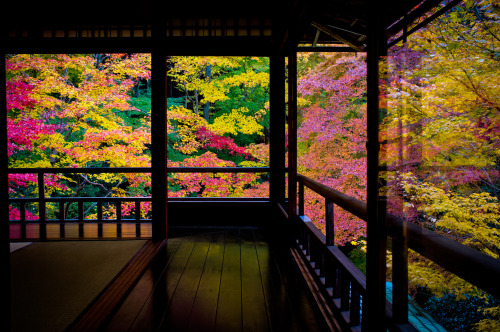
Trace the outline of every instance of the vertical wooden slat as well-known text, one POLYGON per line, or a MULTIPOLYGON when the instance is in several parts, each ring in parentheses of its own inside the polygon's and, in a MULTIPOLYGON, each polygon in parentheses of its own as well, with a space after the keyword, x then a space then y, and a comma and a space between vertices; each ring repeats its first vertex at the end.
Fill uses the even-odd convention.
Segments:
POLYGON ((62 201, 60 201, 59 204, 59 214, 60 232, 60 237, 63 238, 65 237, 65 203, 62 201))
POLYGON ((122 221, 122 201, 120 200, 119 199, 116 203, 116 220, 118 223, 122 221))
POLYGON ((46 233, 46 208, 45 193, 44 174, 41 170, 39 173, 38 171, 38 181, 39 199, 38 204, 39 202, 39 223, 40 235, 40 239, 46 239, 47 234, 46 233))
POLYGON ((141 201, 137 200, 135 202, 135 220, 138 222, 140 222, 141 218, 141 201))
POLYGON ((99 201, 95 204, 97 204, 97 220, 98 222, 102 222, 103 220, 103 212, 102 201, 99 201))
POLYGON ((327 246, 331 246, 335 244, 334 241, 335 237, 334 218, 334 207, 332 202, 325 198, 325 224, 326 240, 326 244, 327 246))
POLYGON ((136 200, 135 203, 135 211, 136 229, 136 237, 140 237, 141 235, 141 223, 140 225, 141 217, 141 202, 140 200, 136 200))
POLYGON ((120 238, 122 237, 122 218, 121 214, 122 214, 121 200, 118 200, 116 203, 116 225, 117 237, 120 238))
POLYGON ((349 275, 347 271, 345 270, 341 270, 340 295, 341 302, 340 306, 340 310, 343 311, 348 311, 350 308, 350 302, 349 304, 350 296, 350 284, 349 275))
POLYGON ((78 204, 78 213, 79 237, 82 238, 84 237, 84 216, 83 205, 83 201, 78 201, 77 206, 78 204))
POLYGON ((65 221, 65 205, 64 201, 60 201, 59 204, 59 222, 62 223, 65 221))
POLYGON ((337 266, 336 265, 335 272, 335 280, 333 296, 335 298, 340 298, 341 296, 341 286, 342 288, 341 282, 342 276, 340 268, 337 266))
POLYGON ((311 252, 311 238, 307 231, 304 238, 304 248, 305 254, 306 256, 310 256, 311 252))
POLYGON ((20 222, 22 223, 26 221, 26 203, 23 201, 21 201, 19 202, 20 206, 20 222))
POLYGON ((351 284, 350 315, 350 325, 352 326, 356 326, 360 325, 360 294, 358 289, 352 285, 351 284))
POLYGON ((20 228, 21 237, 22 239, 26 239, 26 203, 22 201, 20 203, 20 228))
POLYGON ((103 214, 102 201, 98 201, 97 204, 97 213, 98 233, 98 238, 102 238, 103 236, 103 214))
POLYGON ((77 206, 78 204, 78 221, 81 223, 83 223, 84 219, 84 212, 83 201, 78 201, 77 206))

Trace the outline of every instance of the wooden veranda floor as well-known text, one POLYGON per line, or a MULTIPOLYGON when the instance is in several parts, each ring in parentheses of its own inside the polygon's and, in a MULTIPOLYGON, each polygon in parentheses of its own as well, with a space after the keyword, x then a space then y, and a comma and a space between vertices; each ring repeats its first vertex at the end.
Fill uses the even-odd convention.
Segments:
POLYGON ((264 233, 260 229, 248 228, 246 229, 214 230, 201 233, 173 237, 170 231, 167 247, 146 271, 105 327, 104 331, 250 331, 320 331, 324 329, 311 301, 294 267, 286 257, 287 253, 276 250, 264 233))

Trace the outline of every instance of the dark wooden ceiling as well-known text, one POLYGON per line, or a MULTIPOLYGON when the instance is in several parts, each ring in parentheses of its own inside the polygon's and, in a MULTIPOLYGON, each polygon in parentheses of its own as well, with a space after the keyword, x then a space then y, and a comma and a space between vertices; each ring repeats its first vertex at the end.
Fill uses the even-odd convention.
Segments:
MULTIPOLYGON (((272 48, 295 47, 300 44, 309 46, 324 45, 346 45, 358 51, 366 50, 369 15, 384 15, 388 26, 406 17, 419 16, 410 12, 423 0, 390 0, 378 1, 377 8, 368 0, 254 0, 250 2, 227 0, 198 1, 136 1, 125 0, 117 1, 71 2, 59 1, 41 1, 31 5, 18 1, 10 1, 3 4, 1 24, 4 52, 67 51, 91 48, 115 50, 148 51, 157 46, 159 40, 165 41, 165 46, 169 51, 183 53, 204 52, 208 54, 268 53, 272 48)), ((437 5, 440 1, 426 0, 413 12, 421 13, 437 5)), ((393 28, 391 34, 399 31, 393 28)))

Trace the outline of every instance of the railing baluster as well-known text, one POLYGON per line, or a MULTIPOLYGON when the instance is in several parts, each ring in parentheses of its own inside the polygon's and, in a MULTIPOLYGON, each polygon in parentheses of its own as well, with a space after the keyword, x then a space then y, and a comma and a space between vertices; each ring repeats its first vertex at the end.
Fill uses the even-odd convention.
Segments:
POLYGON ((83 201, 78 201, 78 213, 79 237, 82 238, 84 237, 84 216, 83 205, 83 201))
POLYGON ((102 223, 103 219, 103 210, 102 201, 98 201, 97 204, 97 221, 101 223, 102 223))
POLYGON ((140 200, 136 200, 135 203, 135 210, 136 228, 136 237, 141 237, 141 226, 140 222, 141 218, 141 202, 140 200))
POLYGON ((352 284, 351 283, 351 287, 350 318, 350 325, 352 326, 356 326, 360 325, 360 293, 358 289, 352 284))
POLYGON ((65 212, 64 214, 65 205, 64 201, 60 201, 59 204, 59 222, 63 223, 65 220, 65 212))
POLYGON ((341 300, 340 311, 348 311, 350 307, 349 298, 350 300, 350 283, 349 276, 347 271, 342 269, 341 272, 341 300))
POLYGON ((22 201, 19 202, 20 206, 20 222, 25 222, 26 220, 26 203, 22 201))
POLYGON ((141 201, 137 200, 135 202, 135 220, 138 222, 140 222, 141 218, 141 201))
POLYGON ((325 224, 326 240, 326 244, 327 246, 331 246, 335 244, 334 241, 335 237, 334 220, 334 210, 333 203, 325 197, 325 224))
POLYGON ((22 239, 26 239, 26 206, 25 202, 22 201, 18 204, 20 204, 20 234, 22 239))
POLYGON ((60 231, 60 237, 63 238, 65 237, 65 205, 64 201, 60 201, 59 204, 59 213, 60 231))
POLYGON ((393 257, 392 261, 393 267, 393 318, 397 324, 404 324, 408 322, 408 254, 407 231, 406 223, 401 225, 402 226, 396 228, 396 234, 393 235, 392 240, 392 253, 393 257))
POLYGON ((46 230, 46 207, 45 194, 44 173, 40 170, 37 175, 38 175, 38 180, 39 202, 39 223, 40 235, 40 239, 46 239, 47 235, 46 230))
POLYGON ((298 189, 298 196, 299 194, 298 200, 299 204, 298 213, 299 216, 303 216, 305 215, 304 208, 304 184, 301 182, 299 182, 298 189))
POLYGON ((116 203, 116 218, 117 226, 116 224, 117 230, 117 237, 120 238, 122 237, 122 226, 121 222, 122 218, 121 214, 122 210, 121 204, 121 200, 118 200, 116 203))
POLYGON ((78 201, 78 220, 81 224, 83 222, 84 218, 84 214, 83 201, 78 201))
POLYGON ((341 296, 341 289, 342 285, 341 281, 342 279, 342 275, 341 270, 339 266, 336 266, 335 271, 335 276, 334 274, 335 280, 333 296, 335 298, 340 298, 341 296))
POLYGON ((118 200, 116 203, 116 220, 117 222, 121 222, 122 218, 122 211, 121 200, 118 200))
POLYGON ((97 204, 97 221, 98 225, 97 228, 98 238, 102 238, 103 236, 103 214, 102 201, 98 201, 97 204))

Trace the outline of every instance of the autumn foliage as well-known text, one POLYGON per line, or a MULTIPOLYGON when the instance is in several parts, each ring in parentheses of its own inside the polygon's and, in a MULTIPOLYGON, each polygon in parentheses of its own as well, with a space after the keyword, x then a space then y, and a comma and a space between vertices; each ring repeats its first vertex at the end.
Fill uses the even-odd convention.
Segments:
MULTIPOLYGON (((380 158, 381 195, 387 196, 387 211, 440 233, 498 259, 500 255, 500 168, 500 86, 497 81, 500 70, 500 6, 493 0, 468 0, 390 49, 381 73, 380 158)), ((8 162, 10 168, 99 167, 151 166, 150 99, 151 59, 149 54, 114 54, 34 55, 6 55, 8 162)), ((168 104, 167 142, 169 167, 236 167, 269 166, 269 59, 254 57, 177 57, 168 58, 168 104)), ((366 60, 362 53, 298 53, 298 172, 337 190, 364 201, 366 197, 366 60)), ((169 173, 168 196, 173 197, 269 197, 268 173, 196 173, 169 173)), ((45 175, 46 195, 53 197, 70 196, 150 196, 152 183, 149 174, 93 174, 45 175)), ((425 291, 437 296, 447 292, 463 298, 466 294, 485 296, 478 289, 411 252, 410 277, 412 292, 425 291)), ((366 237, 366 223, 337 207, 335 214, 336 245, 356 245, 366 237)), ((9 179, 9 197, 30 197, 38 195, 36 174, 10 174, 9 179)), ((324 199, 306 189, 306 213, 320 230, 324 230, 324 199)), ((498 326, 498 320, 483 320, 477 326, 478 330, 498 326)), ((27 206, 26 219, 38 219, 37 206, 27 206)), ((19 209, 13 204, 9 208, 11 221, 21 218, 19 209)), ((151 217, 152 209, 149 203, 143 203, 143 218, 151 217)), ((85 218, 92 218, 96 208, 90 204, 86 206, 85 218)), ((123 204, 124 215, 133 215, 135 206, 123 204)), ((500 318, 500 309, 483 309, 492 317, 500 318)), ((107 206, 104 215, 112 217, 116 208, 107 206)), ((49 203, 46 208, 49 216, 58 210, 49 203)), ((69 208, 67 218, 75 217, 75 211, 69 208)))

